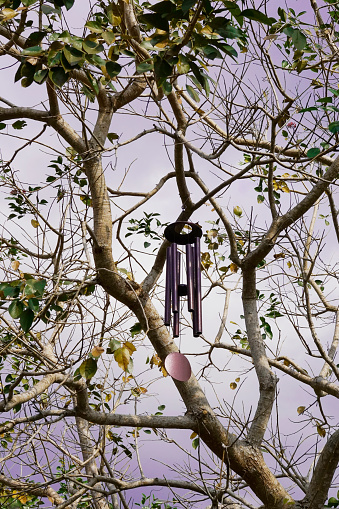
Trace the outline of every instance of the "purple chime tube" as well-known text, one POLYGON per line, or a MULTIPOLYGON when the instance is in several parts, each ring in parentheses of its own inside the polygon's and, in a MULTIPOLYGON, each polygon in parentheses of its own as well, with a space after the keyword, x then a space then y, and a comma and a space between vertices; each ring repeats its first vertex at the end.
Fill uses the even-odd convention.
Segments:
POLYGON ((166 326, 170 326, 171 316, 171 257, 172 253, 171 251, 171 247, 168 247, 166 253, 166 273, 165 296, 165 311, 164 322, 166 326))
POLYGON ((177 269, 178 267, 178 259, 177 244, 173 243, 171 246, 171 284, 172 306, 172 313, 179 313, 179 301, 178 297, 179 293, 178 291, 179 281, 177 269))
POLYGON ((187 282, 187 293, 188 307, 188 311, 190 312, 194 311, 194 271, 193 266, 194 268, 193 253, 192 248, 190 244, 186 244, 186 260, 187 282))
POLYGON ((202 322, 201 287, 201 276, 200 263, 201 265, 200 256, 200 239, 199 237, 194 240, 193 252, 194 264, 194 286, 195 290, 194 299, 193 324, 193 337, 199 337, 202 333, 202 322))
POLYGON ((179 337, 179 329, 180 307, 180 296, 179 292, 181 265, 181 254, 177 250, 176 254, 177 264, 177 284, 176 295, 177 307, 178 311, 177 312, 173 312, 173 336, 175 337, 179 337))
POLYGON ((193 324, 193 334, 195 338, 202 334, 202 315, 201 294, 202 296, 201 283, 200 238, 202 235, 201 227, 197 224, 178 221, 167 226, 164 233, 166 240, 171 243, 166 253, 166 276, 165 299, 165 311, 164 322, 166 326, 170 326, 171 322, 173 327, 173 337, 179 337, 180 331, 179 323, 180 319, 180 297, 187 295, 188 309, 192 314, 193 324), (181 279, 180 275, 181 267, 181 255, 178 251, 177 245, 186 246, 186 284, 181 284, 181 279), (190 233, 178 233, 178 227, 182 227, 185 224, 189 225, 191 229, 190 233), (173 320, 170 319, 173 313, 173 320))

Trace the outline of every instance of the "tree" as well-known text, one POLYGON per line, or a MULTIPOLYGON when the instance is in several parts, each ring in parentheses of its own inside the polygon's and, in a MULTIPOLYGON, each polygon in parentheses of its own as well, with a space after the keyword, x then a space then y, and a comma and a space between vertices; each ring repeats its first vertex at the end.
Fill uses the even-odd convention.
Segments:
POLYGON ((1 97, 0 128, 4 140, 1 171, 4 200, 1 242, 1 423, 2 467, 0 477, 2 507, 129 508, 132 490, 139 488, 132 503, 147 507, 294 507, 314 509, 339 506, 334 487, 339 455, 339 434, 333 398, 339 398, 339 366, 335 359, 339 336, 339 317, 335 290, 337 262, 333 255, 339 229, 334 195, 339 163, 335 154, 338 143, 338 2, 327 0, 319 5, 310 0, 302 13, 295 13, 292 2, 284 9, 274 2, 183 0, 151 3, 98 1, 86 7, 71 0, 1 0, 1 50, 6 97, 1 97), (164 225, 175 220, 200 222, 204 232, 202 257, 204 309, 211 309, 211 319, 205 314, 203 335, 189 343, 191 323, 188 314, 183 313, 181 350, 187 353, 195 374, 186 383, 168 379, 164 364, 166 356, 179 348, 163 321, 163 271, 168 243, 163 236, 164 225), (144 448, 150 448, 156 439, 180 447, 189 464, 180 471, 160 476, 154 467, 152 478, 145 476, 138 446, 149 437, 144 448), (305 403, 280 410, 279 391, 285 388, 293 394, 301 388, 305 403), (161 162, 160 179, 144 189, 154 178, 154 160, 161 162), (177 415, 167 415, 165 405, 176 399, 177 415), (172 211, 158 214, 163 205, 157 196, 167 199, 172 211), (151 394, 153 383, 156 391, 166 390, 158 404, 151 394), (145 489, 162 486, 161 500, 145 489), (39 161, 39 172, 29 167, 34 158, 39 161), (170 429, 189 430, 178 435, 172 438, 170 429), (125 467, 130 460, 137 470, 125 467))

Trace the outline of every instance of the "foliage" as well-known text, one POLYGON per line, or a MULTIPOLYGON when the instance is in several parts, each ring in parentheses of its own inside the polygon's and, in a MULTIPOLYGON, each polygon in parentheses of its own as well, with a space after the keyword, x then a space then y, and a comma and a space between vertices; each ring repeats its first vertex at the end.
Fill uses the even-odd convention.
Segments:
POLYGON ((337 266, 334 254, 339 235, 337 198, 339 119, 337 0, 303 2, 304 11, 296 12, 293 1, 281 6, 272 1, 228 0, 97 1, 88 6, 73 0, 0 0, 0 52, 5 93, 0 102, 2 220, 0 239, 0 442, 1 446, 0 505, 8 509, 46 507, 171 509, 226 506, 280 509, 284 506, 314 509, 339 506, 336 475, 339 458, 339 432, 332 399, 339 397, 337 266), (191 317, 183 305, 180 318, 181 336, 177 345, 163 322, 164 272, 167 244, 162 232, 173 221, 196 222, 202 227, 201 256, 204 320, 203 335, 191 341, 191 317), (189 358, 193 374, 188 382, 172 381, 165 368, 166 355, 180 349, 189 358))

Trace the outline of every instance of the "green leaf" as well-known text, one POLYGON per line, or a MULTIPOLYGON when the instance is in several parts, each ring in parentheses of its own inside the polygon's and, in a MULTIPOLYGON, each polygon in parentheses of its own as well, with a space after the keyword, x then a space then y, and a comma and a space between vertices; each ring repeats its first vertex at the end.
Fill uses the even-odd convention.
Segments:
POLYGON ((48 69, 43 69, 36 72, 35 71, 34 77, 34 81, 39 84, 43 83, 44 81, 47 77, 48 73, 48 69))
POLYGON ((166 80, 162 83, 163 92, 164 90, 165 95, 169 95, 172 91, 172 87, 171 83, 166 80))
POLYGON ((307 157, 309 158, 313 158, 317 156, 321 151, 319 148, 314 147, 314 148, 309 149, 307 152, 307 157))
POLYGON ((140 323, 138 322, 137 321, 130 329, 130 331, 132 338, 136 335, 142 333, 142 327, 140 323))
POLYGON ((18 300, 14 300, 10 305, 8 309, 10 316, 15 319, 19 318, 22 313, 24 309, 24 306, 22 302, 18 300))
POLYGON ((90 38, 92 36, 90 36, 84 40, 82 44, 83 49, 86 53, 91 54, 96 54, 100 53, 105 50, 104 49, 103 45, 98 43, 94 40, 90 38))
POLYGON ((38 312, 39 310, 39 300, 33 297, 28 300, 28 305, 30 309, 34 312, 38 312))
POLYGON ((75 66, 80 63, 84 61, 85 56, 84 53, 70 46, 66 46, 63 50, 63 53, 68 62, 71 66, 75 66))
POLYGON ((257 201, 259 204, 264 202, 265 199, 263 195, 258 195, 257 197, 257 201))
POLYGON ((34 46, 23 50, 22 53, 25 56, 39 56, 45 53, 42 47, 40 46, 34 46))
POLYGON ((60 88, 66 83, 68 79, 68 75, 64 70, 62 67, 55 67, 57 68, 52 68, 49 72, 49 77, 54 84, 59 88, 60 88))
POLYGON ((102 26, 96 21, 88 21, 85 25, 85 27, 89 29, 92 32, 96 33, 100 33, 101 34, 104 30, 102 26))
POLYGON ((246 9, 240 13, 242 16, 252 20, 260 22, 268 25, 272 25, 276 20, 273 18, 269 18, 263 13, 255 9, 246 9))
POLYGON ((112 78, 116 77, 120 72, 122 68, 117 62, 114 62, 110 61, 106 63, 106 70, 109 76, 112 78))
POLYGON ((17 130, 20 130, 27 126, 27 125, 26 121, 22 120, 17 120, 19 121, 14 122, 12 125, 13 128, 17 130))
POLYGON ((154 64, 153 66, 153 61, 144 61, 137 65, 137 72, 141 74, 142 73, 147 72, 153 70, 154 64))
POLYGON ((298 110, 298 113, 300 113, 312 111, 317 111, 318 109, 318 107, 312 106, 314 107, 309 107, 298 110))
POLYGON ((48 15, 57 12, 55 11, 57 10, 52 7, 48 5, 43 4, 41 7, 41 11, 46 15, 48 15))
POLYGON ((113 338, 112 338, 109 343, 109 348, 110 352, 108 353, 112 353, 116 350, 121 347, 121 342, 113 338))
POLYGON ((191 98, 196 102, 199 102, 200 100, 199 96, 193 87, 189 85, 186 85, 186 89, 191 98))
POLYGON ((199 437, 196 437, 192 442, 192 447, 195 449, 197 449, 199 445, 199 437))
POLYGON ((169 24, 167 20, 163 18, 161 14, 153 13, 149 13, 151 14, 144 14, 141 16, 139 18, 141 22, 146 23, 150 25, 155 28, 157 28, 166 32, 170 31, 169 30, 169 24))
POLYGON ((106 31, 101 34, 102 37, 108 45, 110 45, 114 42, 115 38, 115 34, 111 31, 106 31))
POLYGON ((305 35, 298 29, 294 29, 292 36, 292 41, 294 45, 297 50, 302 50, 307 44, 307 40, 305 35))
POLYGON ((329 131, 333 133, 334 134, 338 132, 339 132, 339 121, 335 121, 335 122, 330 123, 328 127, 329 131))
POLYGON ((241 11, 239 7, 234 1, 230 1, 224 0, 223 3, 223 4, 228 11, 238 20, 241 25, 242 23, 242 16, 241 11))
POLYGON ((82 362, 82 363, 79 368, 79 373, 80 371, 81 376, 87 380, 91 379, 95 374, 97 370, 97 361, 92 358, 89 358, 82 362))
POLYGON ((6 124, 5 124, 1 122, 0 125, 0 130, 2 130, 6 128, 6 124))
POLYGON ((154 59, 154 69, 158 85, 162 85, 168 76, 170 76, 172 72, 172 67, 167 60, 158 57, 154 59))
POLYGON ((189 9, 193 7, 197 0, 183 0, 182 7, 182 11, 185 13, 189 11, 189 9))
POLYGON ((63 0, 64 5, 66 8, 66 10, 70 10, 74 4, 74 1, 76 0, 63 0))
POLYGON ((179 60, 177 64, 177 69, 180 74, 185 74, 189 72, 190 68, 190 66, 188 60, 184 55, 180 54, 179 56, 179 60))
POLYGON ((280 311, 273 310, 268 313, 264 315, 267 317, 272 318, 276 319, 276 318, 284 316, 284 315, 279 312, 280 311))
POLYGON ((35 293, 41 296, 43 295, 45 287, 47 283, 47 281, 43 279, 41 279, 39 280, 34 282, 35 293))
POLYGON ((332 97, 325 97, 317 99, 317 102, 326 103, 332 103, 332 97))
POLYGON ((20 316, 20 324, 24 332, 27 333, 29 330, 33 322, 34 318, 34 312, 30 309, 26 309, 20 316))
POLYGON ((144 242, 144 248, 147 248, 151 246, 151 243, 147 242, 144 242))
POLYGON ((119 135, 115 133, 108 133, 107 136, 108 140, 112 143, 115 142, 113 141, 119 139, 119 135))
POLYGON ((24 6, 28 7, 32 5, 38 1, 36 0, 21 0, 21 2, 24 6))

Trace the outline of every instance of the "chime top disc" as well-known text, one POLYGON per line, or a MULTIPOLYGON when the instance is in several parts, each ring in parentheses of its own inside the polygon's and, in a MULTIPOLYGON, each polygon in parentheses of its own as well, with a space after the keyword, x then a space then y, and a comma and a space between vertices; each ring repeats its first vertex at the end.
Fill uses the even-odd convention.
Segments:
POLYGON ((178 221, 167 226, 164 232, 165 237, 169 242, 178 244, 183 245, 192 244, 196 238, 201 238, 202 234, 202 230, 201 227, 194 223, 182 221, 178 221), (186 225, 191 226, 191 231, 188 233, 180 233, 175 230, 180 228, 178 227, 186 225))

